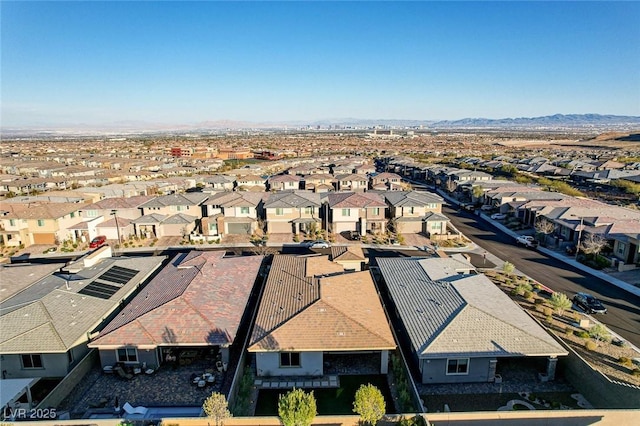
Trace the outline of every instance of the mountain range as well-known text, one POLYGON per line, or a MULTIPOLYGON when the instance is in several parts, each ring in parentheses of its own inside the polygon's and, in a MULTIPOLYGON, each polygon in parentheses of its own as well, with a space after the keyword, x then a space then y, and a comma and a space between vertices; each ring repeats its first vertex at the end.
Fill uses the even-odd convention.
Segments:
POLYGON ((200 133, 242 130, 252 130, 269 129, 273 130, 296 129, 372 129, 377 127, 398 128, 449 129, 474 129, 551 130, 574 129, 579 130, 598 129, 623 130, 640 129, 640 116, 630 116, 587 114, 556 114, 548 116, 492 119, 484 118, 468 118, 456 120, 365 119, 351 118, 329 119, 306 122, 302 121, 258 122, 225 120, 207 121, 189 124, 152 123, 141 121, 123 121, 100 125, 83 124, 50 126, 32 126, 20 128, 2 127, 1 132, 3 137, 32 135, 41 136, 119 134, 168 133, 200 133))

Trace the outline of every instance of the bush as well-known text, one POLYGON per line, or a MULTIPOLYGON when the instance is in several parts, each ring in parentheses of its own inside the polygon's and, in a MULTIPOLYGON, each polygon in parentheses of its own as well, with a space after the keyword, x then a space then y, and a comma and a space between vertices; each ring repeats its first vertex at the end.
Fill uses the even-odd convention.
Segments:
POLYGON ((634 376, 635 377, 640 377, 640 369, 636 368, 632 370, 630 374, 634 376))
POLYGON ((626 357, 623 356, 618 359, 618 363, 619 363, 624 366, 628 367, 632 367, 633 365, 632 361, 630 358, 626 357))
POLYGON ((585 343, 585 347, 588 351, 592 351, 595 350, 597 346, 596 343, 591 340, 587 340, 585 343))
POLYGON ((544 300, 540 298, 536 298, 534 301, 535 305, 542 305, 544 302, 544 300))
POLYGON ((572 329, 568 328, 565 331, 566 335, 568 336, 572 336, 574 333, 574 331, 572 329))
POLYGON ((590 338, 589 332, 588 332, 584 330, 581 330, 576 333, 576 334, 578 337, 586 339, 590 338))

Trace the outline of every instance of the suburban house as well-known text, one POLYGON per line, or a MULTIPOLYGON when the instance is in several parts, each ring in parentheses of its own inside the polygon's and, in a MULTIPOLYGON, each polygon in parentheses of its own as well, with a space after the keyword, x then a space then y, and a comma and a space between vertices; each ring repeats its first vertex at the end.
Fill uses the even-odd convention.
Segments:
POLYGON ((441 213, 444 201, 442 197, 434 193, 418 191, 390 191, 382 193, 389 207, 389 219, 395 223, 396 232, 404 233, 446 234, 449 219, 441 213))
POLYGON ((26 247, 36 244, 56 244, 68 239, 75 241, 76 233, 69 228, 82 222, 81 211, 85 205, 81 203, 37 203, 33 204, 17 203, 13 204, 4 202, 0 204, 0 238, 5 245, 16 247, 22 245, 26 247))
POLYGON ((393 191, 402 190, 402 177, 394 173, 384 172, 377 174, 373 175, 370 179, 371 183, 370 187, 374 190, 380 190, 384 191, 386 190, 393 191))
POLYGON ((550 335, 484 275, 475 273, 473 266, 459 254, 454 258, 378 258, 377 261, 388 298, 385 302, 390 316, 399 322, 411 345, 411 350, 424 384, 487 382, 493 382, 500 371, 500 360, 512 358, 525 360, 534 358, 547 367, 540 371, 549 380, 554 380, 557 357, 567 355, 567 351, 550 335))
POLYGON ((281 175, 277 175, 270 177, 267 181, 269 190, 272 191, 297 190, 301 189, 302 177, 297 175, 283 174, 281 175))
POLYGON ((241 176, 236 179, 237 188, 236 186, 236 191, 252 191, 261 192, 266 190, 265 179, 257 175, 250 174, 248 175, 241 176))
POLYGON ((346 273, 341 265, 328 260, 327 256, 309 256, 275 255, 266 283, 247 350, 255 355, 257 376, 321 376, 344 360, 357 354, 359 362, 369 362, 375 365, 376 373, 386 374, 389 360, 388 355, 396 346, 372 278, 368 271, 346 273))
POLYGON ((98 348, 102 367, 109 367, 119 363, 131 365, 142 365, 154 369, 168 362, 188 363, 195 358, 214 357, 219 355, 223 362, 228 362, 230 348, 234 343, 239 327, 250 309, 248 303, 263 260, 263 256, 225 257, 224 251, 192 251, 176 255, 126 306, 122 313, 109 322, 89 344, 90 348, 98 348))
POLYGON ((304 191, 298 191, 294 192, 284 192, 272 193, 268 195, 264 203, 264 209, 266 216, 267 233, 306 233, 312 230, 314 227, 321 228, 321 221, 319 217, 321 204, 320 195, 312 192, 304 191))
POLYGON ((334 192, 336 193, 328 193, 323 200, 324 208, 323 218, 325 222, 324 228, 332 233, 338 233, 352 231, 360 232, 360 235, 364 235, 368 232, 372 233, 383 232, 386 230, 386 221, 385 214, 387 206, 382 196, 376 193, 334 192))
POLYGON ((250 235, 255 232, 259 225, 259 220, 263 199, 267 194, 260 192, 224 192, 213 195, 204 203, 205 212, 202 221, 202 233, 206 236, 220 236, 229 234, 250 235))
POLYGON ((173 194, 155 197, 140 206, 143 215, 156 214, 171 216, 177 214, 189 215, 199 219, 202 215, 202 203, 208 198, 208 194, 198 193, 185 193, 183 194, 173 194))
POLYGON ((312 191, 318 193, 334 191, 335 189, 334 184, 336 183, 336 179, 330 174, 322 173, 324 174, 312 174, 304 176, 304 189, 312 191))
POLYGON ((351 174, 335 174, 336 184, 336 191, 346 191, 363 192, 367 190, 368 186, 368 179, 365 175, 349 173, 351 174))
MULTIPOLYGON (((128 223, 133 224, 135 235, 145 238, 158 238, 172 236, 176 236, 185 237, 196 230, 198 226, 199 217, 192 216, 181 213, 170 215, 166 215, 158 213, 151 213, 131 221, 128 223)), ((104 226, 115 226, 115 218, 104 226)), ((126 219, 122 222, 126 225, 126 219)), ((119 221, 118 226, 122 226, 119 221)))
POLYGON ((217 175, 208 176, 203 179, 203 183, 206 188, 210 188, 215 191, 232 191, 234 188, 236 178, 231 176, 216 174, 217 175))
POLYGON ((141 206, 154 198, 150 196, 134 196, 129 198, 121 197, 108 198, 86 206, 81 210, 81 215, 84 221, 74 227, 74 231, 82 233, 89 241, 98 235, 105 235, 108 239, 117 240, 119 235, 122 240, 136 233, 131 221, 142 216, 142 210, 141 206))
MULTIPOLYGON (((136 292, 149 276, 162 265, 164 257, 154 256, 133 258, 111 257, 110 246, 103 246, 75 262, 29 285, 16 284, 23 289, 0 303, 0 350, 4 378, 22 378, 39 377, 62 378, 89 352, 87 345, 90 335, 101 329, 136 292)), ((15 269, 2 271, 13 272, 12 279, 22 282, 32 283, 31 278, 15 269)))

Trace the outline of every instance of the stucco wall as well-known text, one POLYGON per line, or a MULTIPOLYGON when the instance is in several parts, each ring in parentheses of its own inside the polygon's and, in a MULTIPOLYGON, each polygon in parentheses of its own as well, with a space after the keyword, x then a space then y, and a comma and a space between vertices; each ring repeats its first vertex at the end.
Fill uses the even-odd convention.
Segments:
POLYGON ((97 361, 97 351, 92 350, 77 365, 39 404, 37 408, 52 407, 57 407, 75 387, 86 375, 97 361))
POLYGON ((59 354, 40 354, 43 366, 43 368, 22 368, 21 355, 15 354, 7 354, 3 355, 3 359, 1 365, 2 370, 5 374, 7 379, 21 378, 44 377, 56 378, 63 377, 68 373, 68 360, 66 352, 59 354))
POLYGON ((447 359, 441 359, 421 360, 422 379, 422 383, 426 384, 447 383, 463 383, 488 382, 489 362, 492 358, 469 358, 468 374, 456 375, 447 375, 447 359))
POLYGON ((323 352, 300 352, 300 367, 280 367, 280 353, 256 353, 256 363, 258 376, 287 376, 296 375, 315 376, 323 374, 323 352))

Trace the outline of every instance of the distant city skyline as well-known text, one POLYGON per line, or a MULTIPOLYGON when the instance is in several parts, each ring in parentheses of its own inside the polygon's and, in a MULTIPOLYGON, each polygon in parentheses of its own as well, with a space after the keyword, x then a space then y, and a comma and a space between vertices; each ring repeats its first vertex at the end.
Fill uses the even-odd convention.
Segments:
POLYGON ((108 2, 2 2, 1 57, 2 127, 105 125, 122 122, 186 124, 223 120, 254 122, 310 122, 351 117, 361 119, 456 120, 464 118, 508 118, 587 113, 640 116, 640 2, 108 2))

